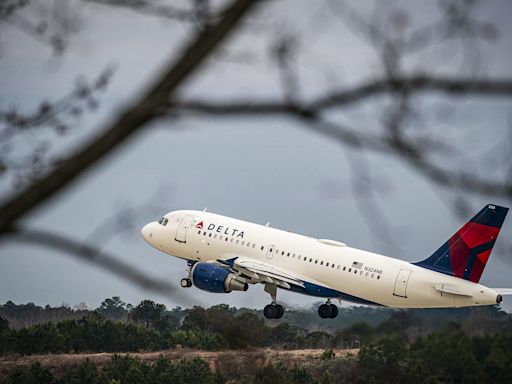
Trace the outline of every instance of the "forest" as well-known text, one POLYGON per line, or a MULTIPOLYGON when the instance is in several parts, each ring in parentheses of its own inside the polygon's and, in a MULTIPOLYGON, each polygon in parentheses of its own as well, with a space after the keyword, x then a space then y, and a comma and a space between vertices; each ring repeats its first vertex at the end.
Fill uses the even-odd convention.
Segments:
POLYGON ((3 357, 42 354, 108 352, 113 354, 108 364, 98 365, 86 360, 75 366, 52 371, 37 362, 16 366, 1 379, 5 383, 186 383, 191 381, 201 383, 246 382, 263 383, 280 382, 284 383, 361 382, 445 382, 462 383, 511 382, 512 376, 508 368, 512 361, 512 317, 497 306, 466 309, 428 310, 397 310, 362 307, 342 308, 338 322, 321 321, 313 310, 289 308, 283 321, 265 320, 258 310, 221 305, 183 309, 178 307, 170 309, 151 300, 145 300, 137 305, 126 304, 119 296, 104 300, 98 308, 92 310, 83 305, 54 307, 8 302, 0 306, 0 353, 3 357), (282 361, 261 363, 256 359, 234 360, 233 351, 260 348, 280 350, 323 349, 319 359, 304 364, 282 361), (199 358, 170 359, 162 355, 154 361, 145 361, 129 355, 118 355, 123 352, 157 351, 183 349, 220 351, 214 364, 199 358), (348 348, 357 352, 338 357, 335 351, 348 348))
POLYGON ((364 307, 349 307, 341 309, 339 319, 332 321, 319 319, 314 309, 288 309, 283 321, 266 320, 258 310, 218 305, 207 308, 197 306, 187 309, 176 307, 168 310, 165 305, 149 300, 144 300, 137 305, 128 304, 116 296, 104 300, 97 309, 87 309, 85 305, 52 307, 42 307, 31 303, 18 305, 10 301, 0 306, 0 354, 14 353, 25 355, 44 353, 119 352, 156 351, 178 346, 205 350, 226 350, 256 347, 267 347, 283 349, 326 348, 357 348, 377 341, 392 334, 397 334, 408 343, 450 327, 457 327, 470 337, 491 334, 512 334, 512 317, 497 306, 476 308, 405 310, 364 307))

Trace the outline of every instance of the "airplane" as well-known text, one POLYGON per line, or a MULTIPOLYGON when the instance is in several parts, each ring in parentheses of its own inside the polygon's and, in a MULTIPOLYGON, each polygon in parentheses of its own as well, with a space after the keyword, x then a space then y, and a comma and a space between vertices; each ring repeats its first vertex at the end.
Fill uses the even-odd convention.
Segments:
POLYGON ((249 285, 262 283, 272 302, 264 307, 263 314, 268 319, 280 319, 286 310, 277 301, 277 288, 326 299, 325 303, 319 306, 318 313, 321 318, 335 318, 338 314, 338 307, 330 301, 337 299, 362 304, 402 308, 431 308, 494 305, 502 302, 502 295, 512 295, 512 288, 490 288, 478 284, 509 209, 489 203, 430 256, 422 261, 412 263, 357 249, 335 240, 314 238, 240 220, 204 211, 182 210, 167 213, 159 221, 146 224, 141 231, 143 238, 153 247, 167 254, 186 260, 188 275, 180 281, 183 288, 194 286, 205 291, 215 293, 228 293, 234 291, 247 291, 249 285))

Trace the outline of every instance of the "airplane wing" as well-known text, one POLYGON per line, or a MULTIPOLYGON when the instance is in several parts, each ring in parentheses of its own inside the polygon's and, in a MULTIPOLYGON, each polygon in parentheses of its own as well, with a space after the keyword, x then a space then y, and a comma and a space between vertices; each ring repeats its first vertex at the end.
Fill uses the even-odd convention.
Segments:
POLYGON ((493 289, 499 293, 499 294, 504 295, 512 295, 512 288, 491 288, 493 289))
POLYGON ((219 262, 230 267, 239 277, 246 280, 251 283, 269 283, 286 289, 290 289, 292 285, 304 288, 304 280, 299 276, 261 261, 238 256, 228 258, 216 260, 219 262))
POLYGON ((447 293, 455 295, 471 297, 472 295, 461 291, 456 287, 452 285, 448 284, 444 284, 440 283, 441 284, 434 284, 433 288, 438 291, 443 293, 447 293))

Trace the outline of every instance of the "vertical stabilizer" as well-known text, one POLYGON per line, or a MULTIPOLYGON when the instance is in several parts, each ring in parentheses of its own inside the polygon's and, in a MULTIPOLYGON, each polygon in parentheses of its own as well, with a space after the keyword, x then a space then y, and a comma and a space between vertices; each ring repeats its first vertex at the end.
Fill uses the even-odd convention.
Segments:
POLYGON ((485 207, 459 230, 435 252, 428 258, 415 264, 422 267, 477 283, 479 281, 497 238, 508 211, 508 208, 490 204, 485 207))

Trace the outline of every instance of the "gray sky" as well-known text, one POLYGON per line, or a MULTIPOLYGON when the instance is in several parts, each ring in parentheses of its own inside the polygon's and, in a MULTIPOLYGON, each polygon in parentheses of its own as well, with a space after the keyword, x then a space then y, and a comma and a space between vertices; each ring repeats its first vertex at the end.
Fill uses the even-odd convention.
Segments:
MULTIPOLYGON (((384 241, 371 231, 351 188, 350 159, 358 159, 352 151, 301 126, 296 120, 282 118, 247 118, 189 117, 180 121, 164 120, 151 125, 64 192, 24 220, 32 228, 42 228, 94 243, 93 233, 123 208, 152 205, 137 216, 134 229, 100 242, 103 248, 151 275, 177 283, 185 272, 185 263, 150 248, 140 237, 139 228, 166 212, 178 209, 202 209, 262 224, 270 221, 272 226, 312 236, 339 240, 356 247, 411 261, 424 260, 466 221, 454 216, 445 193, 430 182, 390 156, 367 154, 372 175, 377 179, 378 202, 393 236, 393 243, 384 241)), ((99 111, 85 115, 78 126, 64 140, 50 132, 39 134, 54 142, 53 154, 63 154, 90 137, 135 96, 190 38, 190 25, 135 14, 131 11, 88 5, 79 12, 81 28, 63 57, 53 57, 50 49, 12 27, 1 26, 0 108, 14 107, 29 111, 45 99, 54 100, 70 90, 79 74, 91 79, 108 65, 116 64, 115 76, 101 99, 99 111)), ((278 97, 282 94, 277 71, 270 58, 271 37, 284 34, 297 36, 300 53, 294 67, 300 75, 300 97, 307 98, 333 87, 354 84, 380 73, 379 63, 371 49, 338 19, 327 2, 283 1, 268 6, 250 19, 240 33, 225 46, 227 55, 217 56, 180 91, 188 97, 278 97)), ((0 245, 0 302, 10 301, 52 304, 85 302, 95 308, 103 299, 117 294, 132 304, 149 297, 169 306, 226 303, 238 306, 263 307, 270 299, 261 286, 252 286, 248 292, 217 295, 190 288, 187 302, 142 291, 130 283, 52 250, 6 242, 0 245)), ((430 97, 420 100, 428 129, 442 133, 445 140, 456 141, 461 154, 453 157, 454 166, 459 166, 475 154, 491 150, 508 151, 507 144, 500 143, 509 128, 511 100, 468 98, 458 100, 430 97), (448 123, 440 122, 431 113, 441 104, 454 108, 448 123)), ((512 34, 508 17, 512 10, 511 2, 497 1, 480 6, 478 16, 495 24, 501 32, 498 42, 480 44, 484 76, 511 76, 512 34)), ((406 62, 406 69, 451 74, 466 72, 465 56, 452 46, 438 46, 431 53, 412 57, 406 62)), ((363 129, 377 129, 376 116, 386 105, 386 100, 371 100, 334 114, 333 118, 363 129)), ((512 286, 510 250, 496 247, 480 282, 493 287, 512 286)), ((412 23, 425 23, 436 17, 436 3, 408 2, 412 23)), ((306 306, 317 299, 283 293, 279 297, 287 304, 306 306)), ((475 212, 489 202, 507 204, 484 196, 468 196, 475 212)), ((498 241, 510 244, 512 220, 507 218, 498 241)), ((12 179, 0 178, 0 192, 4 197, 14 190, 12 179)), ((20 155, 31 145, 27 139, 15 143, 20 155)), ((371 1, 358 6, 363 14, 374 7, 371 1)), ((506 299, 505 308, 511 308, 512 299, 506 299)))

